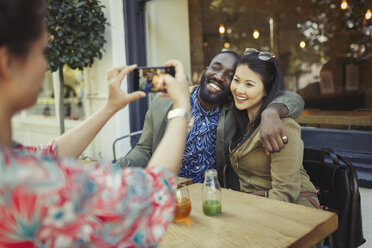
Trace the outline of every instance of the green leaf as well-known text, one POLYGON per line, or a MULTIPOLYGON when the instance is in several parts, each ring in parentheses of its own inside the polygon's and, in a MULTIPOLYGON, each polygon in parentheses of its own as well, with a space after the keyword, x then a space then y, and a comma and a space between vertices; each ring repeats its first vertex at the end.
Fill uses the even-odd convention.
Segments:
POLYGON ((60 65, 67 64, 71 67, 82 69, 87 66, 91 66, 95 58, 101 58, 103 49, 106 42, 104 35, 106 25, 108 25, 107 21, 102 10, 105 7, 101 5, 99 0, 47 0, 49 13, 45 20, 47 20, 49 33, 54 36, 53 40, 48 46, 48 50, 46 56, 50 70, 55 71, 60 65))

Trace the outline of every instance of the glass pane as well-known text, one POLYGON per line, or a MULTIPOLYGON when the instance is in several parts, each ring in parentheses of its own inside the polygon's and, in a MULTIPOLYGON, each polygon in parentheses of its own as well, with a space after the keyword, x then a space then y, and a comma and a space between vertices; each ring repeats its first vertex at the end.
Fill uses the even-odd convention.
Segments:
POLYGON ((198 84, 200 76, 213 57, 222 50, 232 50, 242 55, 245 48, 251 47, 261 50, 273 52, 276 56, 284 76, 286 89, 299 93, 305 99, 305 108, 317 109, 327 111, 339 111, 372 110, 372 18, 367 14, 372 5, 368 5, 368 1, 348 1, 349 7, 343 11, 340 6, 341 1, 331 0, 274 0, 268 1, 246 0, 190 0, 194 9, 189 9, 190 23, 190 34, 192 74, 193 83, 198 84), (202 45, 197 42, 203 40, 202 45))
POLYGON ((85 93, 84 90, 84 85, 85 85, 82 71, 78 70, 74 70, 68 67, 69 66, 64 66, 64 79, 65 83, 64 92, 64 104, 65 118, 75 120, 84 119, 84 114, 83 101, 82 101, 85 93))
MULTIPOLYGON (((65 83, 64 90, 64 110, 66 119, 77 120, 84 119, 83 96, 84 98, 84 86, 83 73, 79 70, 73 70, 66 65, 64 68, 64 79, 65 83)), ((55 101, 53 85, 53 78, 52 74, 49 70, 46 74, 43 85, 43 90, 38 97, 37 104, 31 108, 27 110, 27 115, 47 117, 56 117, 55 105, 55 101)))
POLYGON ((55 116, 54 95, 53 84, 53 79, 52 74, 49 70, 46 74, 43 84, 43 89, 39 96, 36 104, 32 107, 27 110, 27 114, 30 115, 36 116, 53 117, 55 116))

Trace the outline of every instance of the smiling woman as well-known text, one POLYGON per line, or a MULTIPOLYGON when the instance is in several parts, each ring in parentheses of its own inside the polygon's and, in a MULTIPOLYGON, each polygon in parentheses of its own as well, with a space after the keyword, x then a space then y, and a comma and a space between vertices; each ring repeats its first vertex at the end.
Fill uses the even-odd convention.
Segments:
POLYGON ((232 147, 237 146, 243 136, 246 136, 250 130, 255 130, 261 121, 261 114, 276 96, 280 94, 280 90, 283 86, 283 81, 281 72, 277 64, 274 56, 269 57, 268 59, 260 57, 261 52, 248 48, 243 57, 238 64, 235 74, 230 87, 235 101, 235 114, 237 121, 237 130, 234 135, 232 142, 232 147))
POLYGON ((238 64, 231 86, 231 91, 234 99, 235 107, 235 117, 237 121, 237 128, 230 147, 230 160, 232 167, 239 177, 240 188, 243 192, 255 194, 278 200, 295 203, 306 206, 320 208, 315 189, 302 165, 303 149, 303 144, 300 134, 300 126, 292 119, 282 119, 286 129, 287 136, 281 138, 289 140, 288 144, 278 153, 267 154, 260 138, 261 113, 266 109, 268 105, 278 94, 283 83, 283 79, 281 73, 274 56, 262 56, 262 52, 255 50, 254 51, 246 52, 238 64))
POLYGON ((231 87, 231 91, 233 95, 235 101, 235 105, 237 109, 242 110, 246 110, 248 113, 249 120, 254 120, 263 104, 263 98, 267 95, 265 91, 264 85, 262 81, 261 76, 253 71, 247 66, 242 65, 237 68, 236 72, 232 81, 231 87))

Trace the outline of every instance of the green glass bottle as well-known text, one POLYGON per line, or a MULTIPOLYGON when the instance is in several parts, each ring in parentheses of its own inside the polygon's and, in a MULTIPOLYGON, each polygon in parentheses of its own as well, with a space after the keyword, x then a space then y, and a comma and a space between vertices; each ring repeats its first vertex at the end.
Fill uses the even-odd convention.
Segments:
POLYGON ((217 176, 217 171, 213 169, 214 170, 207 170, 205 173, 205 178, 203 183, 202 192, 202 203, 203 213, 208 216, 214 216, 220 214, 222 210, 221 195, 221 188, 218 181, 217 176))

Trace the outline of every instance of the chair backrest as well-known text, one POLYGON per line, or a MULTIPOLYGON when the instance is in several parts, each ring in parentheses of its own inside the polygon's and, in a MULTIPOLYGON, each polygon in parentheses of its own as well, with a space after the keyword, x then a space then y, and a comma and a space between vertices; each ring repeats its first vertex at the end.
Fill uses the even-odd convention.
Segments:
POLYGON ((127 135, 125 135, 114 140, 112 150, 113 148, 113 162, 116 162, 117 158, 116 157, 116 145, 118 142, 123 140, 127 138, 138 137, 137 142, 134 143, 137 143, 139 138, 142 133, 142 130, 138 130, 140 131, 136 131, 131 133, 127 135))
POLYGON ((372 132, 352 130, 343 130, 333 129, 317 128, 301 127, 301 134, 305 147, 310 147, 320 149, 327 147, 331 147, 335 152, 348 160, 357 170, 359 187, 372 188, 372 148, 371 144, 372 136, 372 132))
POLYGON ((312 182, 317 189, 320 203, 324 209, 338 213, 338 228, 325 243, 335 247, 358 247, 366 241, 363 236, 360 197, 358 186, 358 178, 354 167, 350 162, 340 155, 335 153, 329 148, 323 149, 309 148, 305 148, 303 165, 309 175, 312 182))

